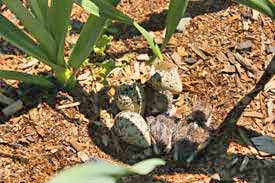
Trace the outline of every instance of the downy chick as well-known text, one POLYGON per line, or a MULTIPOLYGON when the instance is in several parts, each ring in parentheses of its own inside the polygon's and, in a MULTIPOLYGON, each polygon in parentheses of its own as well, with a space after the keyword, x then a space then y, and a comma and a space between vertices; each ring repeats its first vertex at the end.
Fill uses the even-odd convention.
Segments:
POLYGON ((176 119, 165 114, 161 114, 157 116, 156 117, 152 116, 147 117, 146 119, 149 126, 152 140, 153 147, 156 154, 160 154, 160 148, 162 153, 163 151, 166 153, 170 152, 172 148, 172 139, 174 132, 176 128, 176 122, 175 124, 176 119))
POLYGON ((202 150, 208 145, 210 137, 210 126, 211 120, 212 106, 205 102, 199 102, 194 105, 191 114, 186 117, 186 119, 182 119, 175 133, 173 138, 174 146, 174 160, 178 161, 182 161, 188 163, 192 162, 198 153, 202 150))

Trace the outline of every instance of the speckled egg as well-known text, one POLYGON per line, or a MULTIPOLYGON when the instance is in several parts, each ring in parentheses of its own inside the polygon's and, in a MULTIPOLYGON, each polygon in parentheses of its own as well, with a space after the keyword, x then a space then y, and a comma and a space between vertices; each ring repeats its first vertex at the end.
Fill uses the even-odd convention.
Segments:
POLYGON ((151 139, 148 125, 141 115, 138 113, 128 111, 124 111, 117 114, 117 115, 115 119, 115 125, 114 123, 113 129, 114 133, 123 141, 129 144, 141 147, 146 148, 151 146, 151 139))
POLYGON ((179 75, 178 72, 177 66, 174 65, 174 64, 162 61, 163 62, 156 62, 153 66, 151 74, 151 78, 149 82, 150 82, 153 88, 157 90, 168 90, 172 92, 173 93, 180 93, 182 90, 183 89, 181 80, 179 75))
POLYGON ((130 111, 140 113, 142 114, 144 112, 145 104, 145 100, 144 89, 140 86, 137 84, 130 84, 126 83, 117 87, 115 96, 115 100, 116 104, 121 111, 130 111))

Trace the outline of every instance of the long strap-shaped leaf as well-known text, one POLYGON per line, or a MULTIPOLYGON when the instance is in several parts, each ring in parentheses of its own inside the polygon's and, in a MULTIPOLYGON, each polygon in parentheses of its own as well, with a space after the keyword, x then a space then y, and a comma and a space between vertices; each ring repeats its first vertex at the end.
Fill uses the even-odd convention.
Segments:
POLYGON ((107 18, 108 18, 122 22, 126 24, 128 24, 132 25, 134 21, 134 20, 120 11, 118 10, 111 4, 106 0, 90 0, 92 1, 98 6, 99 10, 100 17, 101 16, 107 18))
POLYGON ((33 10, 37 18, 44 26, 45 28, 49 27, 47 25, 48 4, 48 0, 29 0, 31 4, 33 10))
POLYGON ((51 26, 52 34, 54 35, 58 48, 57 59, 57 63, 60 65, 65 65, 64 56, 64 47, 65 39, 67 32, 70 19, 70 17, 74 0, 52 0, 51 3, 52 3, 50 9, 50 18, 51 18, 50 22, 52 23, 51 26))
POLYGON ((99 9, 97 5, 90 0, 75 0, 75 4, 76 3, 83 8, 89 13, 97 17, 100 17, 99 9))
POLYGON ((129 24, 135 26, 140 33, 144 36, 154 53, 159 59, 163 59, 159 48, 157 44, 155 44, 154 40, 148 32, 136 22, 131 18, 129 16, 125 15, 120 11, 118 10, 111 4, 106 0, 76 0, 76 2, 82 6, 88 12, 96 16, 103 16, 106 18, 119 21, 123 23, 129 24))
MULTIPOLYGON (((76 73, 78 69, 89 55, 90 53, 93 49, 93 47, 98 39, 101 35, 108 20, 106 17, 100 17, 99 14, 99 10, 98 6, 93 3, 92 1, 88 0, 75 0, 75 2, 83 7, 90 15, 80 34, 80 36, 71 54, 68 62, 71 68, 72 67, 76 73)), ((119 0, 109 0, 108 2, 112 3, 111 6, 116 6, 119 2, 119 0)))
POLYGON ((122 176, 133 174, 137 174, 144 175, 149 173, 157 166, 165 165, 165 161, 158 159, 149 159, 138 163, 132 166, 118 165, 103 161, 86 163, 85 164, 76 166, 66 170, 62 171, 54 177, 49 183, 67 183, 71 182, 84 183, 118 183, 117 179, 122 176))
POLYGON ((104 18, 97 17, 91 14, 88 19, 82 30, 80 34, 80 36, 72 52, 68 62, 70 66, 76 70, 81 66, 84 60, 88 57, 90 53, 93 49, 93 47, 98 39, 102 33, 104 29, 105 24, 107 20, 108 19, 104 18))
POLYGON ((161 50, 165 48, 170 39, 175 31, 178 24, 185 12, 188 4, 189 0, 171 0, 170 3, 167 17, 166 22, 166 32, 164 40, 162 45, 161 50))
POLYGON ((46 64, 56 69, 59 67, 53 63, 48 60, 50 60, 48 57, 43 51, 39 45, 38 45, 21 30, 16 26, 0 14, 0 36, 1 36, 6 40, 12 44, 16 46, 21 49, 28 54, 29 54, 35 57, 46 64))
POLYGON ((55 85, 46 78, 47 77, 41 76, 33 75, 25 73, 19 72, 14 71, 0 70, 0 78, 15 80, 21 81, 32 84, 40 86, 46 88, 54 88, 55 85))
POLYGON ((133 24, 139 32, 143 35, 147 42, 150 46, 150 47, 155 55, 158 59, 163 60, 163 58, 160 50, 158 46, 155 42, 153 38, 151 36, 143 27, 138 24, 139 23, 134 22, 133 24))
POLYGON ((33 36, 39 43, 47 53, 51 59, 52 61, 54 58, 56 49, 56 45, 53 38, 49 32, 42 26, 41 27, 41 22, 38 21, 38 19, 34 18, 30 13, 22 4, 19 0, 3 0, 3 1, 7 6, 21 21, 24 26, 33 36))
POLYGON ((232 0, 238 3, 240 3, 252 8, 259 11, 260 12, 268 16, 273 19, 275 19, 275 4, 271 1, 273 0, 232 0))

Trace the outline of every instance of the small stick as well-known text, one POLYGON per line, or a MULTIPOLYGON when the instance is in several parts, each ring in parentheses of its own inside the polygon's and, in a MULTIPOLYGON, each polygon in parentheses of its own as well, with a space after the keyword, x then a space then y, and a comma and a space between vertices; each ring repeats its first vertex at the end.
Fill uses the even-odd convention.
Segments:
POLYGON ((80 105, 80 102, 74 102, 76 103, 67 104, 59 106, 58 106, 55 108, 59 110, 73 107, 75 107, 80 105))
POLYGON ((23 102, 20 100, 16 100, 18 101, 14 102, 7 107, 2 110, 2 112, 6 117, 10 116, 14 114, 20 110, 24 107, 23 102))
POLYGON ((6 104, 9 105, 15 102, 14 101, 14 100, 6 96, 1 93, 0 94, 0 103, 6 104))

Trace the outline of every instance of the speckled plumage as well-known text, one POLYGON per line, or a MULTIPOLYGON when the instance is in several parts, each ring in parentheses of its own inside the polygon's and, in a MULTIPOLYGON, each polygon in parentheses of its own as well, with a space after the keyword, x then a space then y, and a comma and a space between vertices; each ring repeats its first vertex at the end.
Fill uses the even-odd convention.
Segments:
POLYGON ((174 144, 174 159, 178 161, 187 161, 188 163, 192 161, 198 152, 202 150, 207 144, 210 136, 209 131, 208 129, 205 129, 199 126, 195 123, 185 123, 180 126, 177 130, 174 136, 173 142, 174 144))
POLYGON ((166 113, 170 115, 173 115, 175 112, 175 108, 173 105, 173 94, 169 91, 157 91, 149 87, 145 87, 145 92, 146 106, 145 111, 147 115, 156 115, 164 113, 166 113))
POLYGON ((188 115, 186 119, 182 119, 179 126, 176 131, 173 138, 174 150, 174 159, 177 161, 184 161, 190 163, 194 159, 198 152, 202 150, 208 145, 210 138, 210 125, 211 119, 212 107, 209 103, 205 102, 197 102, 193 107, 190 115, 188 115))
POLYGON ((151 135, 154 140, 157 147, 165 147, 165 151, 168 152, 171 150, 172 146, 172 139, 174 131, 176 126, 175 119, 163 114, 157 116, 156 117, 152 116, 147 117, 146 119, 149 126, 151 135))

